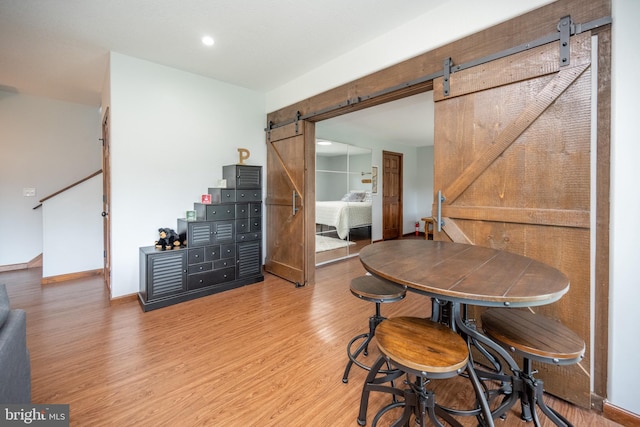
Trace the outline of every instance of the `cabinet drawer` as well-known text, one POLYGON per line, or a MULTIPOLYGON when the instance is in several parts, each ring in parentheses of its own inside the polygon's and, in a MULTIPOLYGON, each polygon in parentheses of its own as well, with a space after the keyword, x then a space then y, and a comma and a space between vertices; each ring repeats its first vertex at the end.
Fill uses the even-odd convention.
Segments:
POLYGON ((228 205, 205 205, 205 220, 220 220, 235 219, 235 207, 232 203, 228 205))
POLYGON ((230 281, 235 280, 235 267, 228 267, 220 270, 212 270, 187 276, 187 288, 190 290, 203 288, 230 281))
POLYGON ((240 233, 236 235, 236 242, 253 241, 262 239, 261 238, 261 233, 259 232, 250 232, 248 233, 240 233))
POLYGON ((213 269, 216 270, 223 269, 229 267, 234 267, 235 269, 235 258, 224 258, 226 259, 221 259, 213 262, 213 269))
POLYGON ((211 203, 214 204, 227 203, 231 203, 236 201, 236 190, 232 189, 222 188, 209 188, 207 193, 211 195, 211 203))
POLYGON ((262 189, 257 189, 253 190, 236 190, 236 199, 238 202, 249 201, 260 201, 262 197, 262 189))
POLYGON ((220 257, 217 259, 224 258, 231 258, 235 256, 236 246, 235 244, 228 244, 224 245, 220 245, 220 257))
POLYGON ((244 219, 236 220, 235 225, 236 229, 236 233, 242 233, 249 232, 250 230, 250 223, 248 218, 244 219))
POLYGON ((257 217, 261 216, 262 211, 262 207, 261 203, 250 203, 249 207, 250 217, 257 217))
POLYGON ((211 270, 203 273, 193 274, 187 276, 187 286, 189 290, 202 288, 204 287, 213 285, 215 283, 214 278, 213 272, 211 270))
POLYGON ((188 252, 188 264, 195 264, 200 263, 205 261, 205 255, 204 248, 200 248, 189 249, 188 252))
POLYGON ((221 283, 231 281, 235 279, 235 265, 234 267, 230 267, 219 270, 215 270, 211 272, 211 274, 215 283, 221 283))
POLYGON ((209 245, 204 248, 204 253, 205 261, 211 261, 215 260, 220 259, 220 245, 209 245))
POLYGON ((239 203, 234 206, 236 206, 235 213, 235 218, 237 219, 241 219, 248 218, 249 216, 249 212, 250 206, 249 208, 249 203, 239 203))
POLYGON ((188 267, 188 274, 192 274, 199 273, 211 270, 212 268, 212 263, 210 262, 202 262, 202 263, 190 265, 188 267))
POLYGON ((252 232, 257 232, 261 231, 262 220, 261 216, 256 218, 251 218, 250 221, 250 226, 249 231, 252 232))

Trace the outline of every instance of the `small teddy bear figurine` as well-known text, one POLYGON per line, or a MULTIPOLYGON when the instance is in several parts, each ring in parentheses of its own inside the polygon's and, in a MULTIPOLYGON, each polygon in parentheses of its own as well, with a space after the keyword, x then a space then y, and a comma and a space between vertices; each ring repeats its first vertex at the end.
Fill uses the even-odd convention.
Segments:
POLYGON ((175 247, 180 247, 181 243, 178 235, 173 229, 167 228, 158 228, 159 236, 160 236, 159 240, 155 242, 155 247, 163 250, 167 249, 171 250, 175 247))

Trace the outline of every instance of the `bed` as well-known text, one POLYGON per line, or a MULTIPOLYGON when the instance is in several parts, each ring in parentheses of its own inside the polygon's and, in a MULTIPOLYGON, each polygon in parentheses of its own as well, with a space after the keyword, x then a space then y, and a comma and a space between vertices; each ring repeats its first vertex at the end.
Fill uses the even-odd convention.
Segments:
POLYGON ((346 201, 316 201, 316 224, 325 225, 335 227, 337 234, 341 239, 345 239, 349 233, 349 229, 358 227, 371 225, 372 221, 372 216, 371 201, 362 201, 358 202, 346 201))

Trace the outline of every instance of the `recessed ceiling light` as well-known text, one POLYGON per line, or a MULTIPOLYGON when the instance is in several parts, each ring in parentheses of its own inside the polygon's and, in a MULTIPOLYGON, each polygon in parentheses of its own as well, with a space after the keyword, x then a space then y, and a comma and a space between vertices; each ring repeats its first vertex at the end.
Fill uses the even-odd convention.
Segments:
POLYGON ((205 36, 203 37, 202 38, 202 43, 207 46, 211 46, 214 45, 215 41, 214 40, 211 36, 205 36))
POLYGON ((323 140, 318 140, 317 143, 319 145, 321 145, 328 146, 333 144, 329 141, 323 140))

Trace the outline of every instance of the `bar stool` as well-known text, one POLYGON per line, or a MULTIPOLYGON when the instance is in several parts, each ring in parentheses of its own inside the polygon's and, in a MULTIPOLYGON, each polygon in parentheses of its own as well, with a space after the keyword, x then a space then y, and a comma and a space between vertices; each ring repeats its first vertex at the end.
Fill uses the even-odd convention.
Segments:
POLYGON ((532 360, 554 365, 568 365, 578 363, 583 359, 585 350, 585 342, 576 334, 561 323, 539 314, 535 314, 526 310, 502 308, 486 310, 481 316, 482 328, 487 336, 511 352, 523 358, 523 367, 520 375, 525 385, 525 389, 521 395, 522 414, 521 418, 526 421, 534 420, 534 426, 540 426, 535 406, 537 405, 546 416, 558 426, 565 427, 572 427, 571 423, 556 411, 545 404, 543 397, 544 390, 543 381, 534 377, 536 371, 532 370, 532 360))
POLYGON ((406 287, 382 280, 370 275, 366 275, 352 279, 350 286, 351 293, 361 299, 375 303, 376 308, 375 314, 369 318, 369 331, 355 336, 348 342, 347 349, 348 361, 342 378, 343 383, 348 383, 348 376, 353 363, 367 371, 371 368, 357 359, 360 354, 368 355, 368 347, 375 334, 376 327, 386 318, 381 315, 381 303, 389 303, 401 300, 406 296, 406 287), (356 350, 352 351, 353 344, 359 340, 363 340, 356 350))
POLYGON ((366 425, 366 416, 370 392, 374 391, 390 393, 394 398, 392 402, 381 409, 372 420, 375 427, 382 416, 393 408, 404 406, 402 414, 391 426, 396 427, 407 425, 412 414, 416 413, 416 421, 421 427, 425 426, 427 416, 435 426, 443 427, 438 416, 453 426, 462 426, 449 413, 435 403, 435 393, 424 386, 432 379, 442 379, 456 376, 465 370, 469 362, 469 354, 467 344, 463 338, 446 326, 427 319, 412 317, 398 317, 385 320, 377 328, 377 343, 381 354, 372 367, 366 379, 363 389, 359 414, 357 421, 360 426, 366 425), (408 388, 403 390, 394 387, 393 381, 406 373, 408 388), (380 368, 386 363, 397 369, 386 373, 379 377, 380 368), (415 381, 408 381, 409 375, 415 375, 415 381), (401 396, 405 400, 397 400, 396 396, 401 396), (383 386, 387 382, 391 382, 391 386, 383 386))

